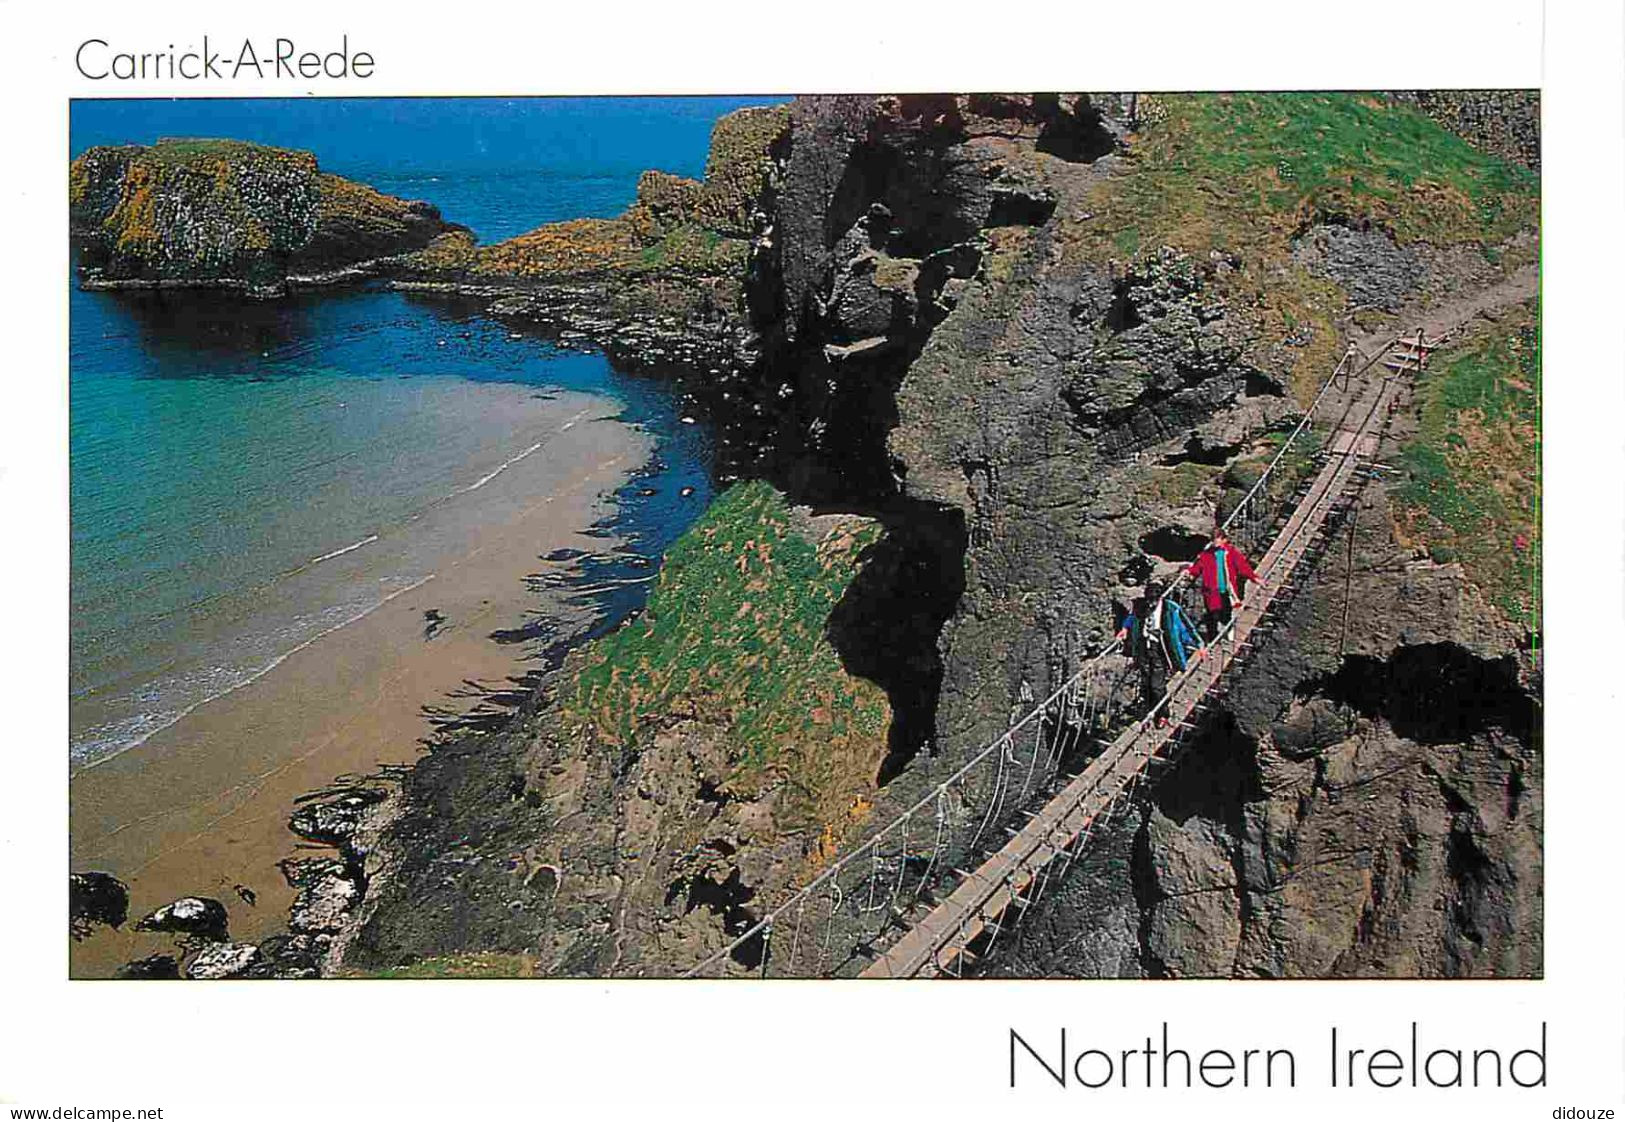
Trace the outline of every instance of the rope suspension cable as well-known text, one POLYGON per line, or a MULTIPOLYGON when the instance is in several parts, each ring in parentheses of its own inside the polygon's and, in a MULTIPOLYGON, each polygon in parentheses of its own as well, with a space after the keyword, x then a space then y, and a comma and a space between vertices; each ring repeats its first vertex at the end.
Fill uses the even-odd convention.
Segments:
POLYGON ((902 835, 898 856, 897 876, 891 894, 891 904, 895 908, 902 887, 909 855, 908 849, 911 814, 903 816, 902 835))
POLYGON ((878 844, 870 845, 870 871, 867 887, 867 895, 864 903, 858 907, 861 912, 870 912, 885 905, 875 905, 874 900, 875 890, 878 884, 881 865, 880 853, 878 844))
POLYGON ((1033 778, 1036 771, 1042 742, 1042 732, 1044 721, 1041 716, 1036 725, 1033 745, 1026 776, 1024 780, 1020 799, 1024 802, 1029 795, 1033 778))
MULTIPOLYGON (((869 842, 841 858, 743 934, 686 973, 685 977, 694 976, 730 955, 741 944, 754 936, 767 921, 778 916, 796 904, 798 897, 810 895, 844 870, 848 863, 864 855, 867 848, 899 827, 904 818, 945 797, 952 785, 960 782, 997 750, 1005 748, 1009 737, 1021 730, 1067 689, 1117 652, 1122 644, 1114 640, 1032 710, 999 736, 988 743, 973 756, 870 838, 869 842)), ((938 847, 934 849, 933 862, 937 861, 945 823, 939 820, 938 847)))
POLYGON ((806 904, 804 897, 797 906, 795 924, 792 934, 792 939, 789 964, 790 971, 794 973, 798 959, 798 951, 806 904))
POLYGON ((1059 768, 1064 754, 1069 724, 1065 721, 1066 709, 1064 700, 1061 709, 1056 713, 1053 721, 1050 725, 1048 753, 1046 760, 1044 787, 1048 788, 1059 768))
POLYGON ((939 788, 937 799, 936 816, 936 831, 931 855, 916 887, 912 903, 917 903, 939 862, 946 825, 946 791, 939 788))
POLYGON ((996 802, 990 801, 981 823, 968 844, 968 848, 974 849, 992 820, 1002 810, 1003 802, 1008 785, 1008 765, 1014 763, 1013 744, 1014 734, 1013 730, 1004 737, 1002 750, 999 754, 998 765, 994 786, 996 802))
POLYGON ((843 901, 844 897, 839 885, 838 878, 830 880, 830 897, 831 905, 823 943, 821 948, 820 965, 828 955, 833 939, 835 917, 843 901))

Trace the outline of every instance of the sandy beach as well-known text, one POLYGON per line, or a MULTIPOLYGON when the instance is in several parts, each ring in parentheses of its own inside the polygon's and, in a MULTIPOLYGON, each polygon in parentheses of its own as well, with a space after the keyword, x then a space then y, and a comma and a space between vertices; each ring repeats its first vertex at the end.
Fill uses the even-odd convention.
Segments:
POLYGON ((478 704, 478 688, 500 688, 534 664, 535 644, 496 641, 491 633, 549 619, 565 630, 580 624, 587 609, 567 602, 568 590, 539 587, 526 576, 567 572, 572 562, 546 559, 559 551, 603 552, 616 542, 583 532, 611 511, 610 496, 652 453, 651 435, 613 419, 616 403, 599 398, 585 414, 572 402, 572 418, 536 452, 491 478, 479 521, 448 509, 441 537, 456 543, 437 558, 432 576, 396 593, 367 614, 297 649, 253 682, 208 702, 136 747, 79 772, 71 779, 70 860, 74 871, 106 870, 130 889, 130 920, 118 931, 103 928, 70 947, 70 974, 83 978, 106 977, 122 962, 173 949, 169 937, 132 932, 135 920, 177 897, 192 894, 215 897, 228 908, 232 938, 251 941, 282 928, 293 895, 276 865, 304 844, 286 826, 296 799, 339 778, 418 758, 439 709, 466 710, 478 704))

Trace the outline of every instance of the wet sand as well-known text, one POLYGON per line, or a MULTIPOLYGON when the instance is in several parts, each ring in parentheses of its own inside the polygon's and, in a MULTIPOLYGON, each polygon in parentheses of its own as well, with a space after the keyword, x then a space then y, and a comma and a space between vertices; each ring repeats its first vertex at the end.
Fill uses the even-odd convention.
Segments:
POLYGON ((77 774, 70 781, 71 869, 108 871, 130 886, 130 919, 119 932, 100 927, 84 942, 70 942, 70 975, 105 978, 123 961, 174 950, 170 937, 132 932, 135 920, 181 895, 213 896, 228 907, 231 938, 252 941, 284 927, 292 897, 276 863, 305 845, 286 826, 296 799, 347 774, 365 774, 384 764, 411 762, 421 754, 436 707, 467 710, 479 702, 468 682, 499 689, 533 665, 534 644, 496 642, 490 634, 540 618, 579 622, 586 609, 565 602, 568 589, 537 591, 524 578, 568 566, 543 557, 558 550, 603 551, 616 543, 582 533, 611 510, 609 494, 650 457, 653 438, 619 421, 596 419, 574 425, 499 478, 516 500, 439 562, 432 577, 390 599, 367 615, 311 643, 250 684, 209 702, 138 746, 77 774), (238 885, 253 893, 252 905, 237 892, 238 885))

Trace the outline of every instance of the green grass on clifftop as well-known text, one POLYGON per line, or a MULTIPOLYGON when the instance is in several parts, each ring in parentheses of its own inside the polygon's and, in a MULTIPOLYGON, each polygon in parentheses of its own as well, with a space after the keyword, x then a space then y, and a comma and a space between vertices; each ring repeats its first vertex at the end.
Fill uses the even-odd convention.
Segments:
POLYGON ((1405 539, 1426 548, 1436 562, 1460 561, 1470 578, 1514 621, 1538 631, 1540 560, 1539 390, 1540 349, 1534 309, 1528 307, 1435 358, 1419 383, 1420 426, 1414 440, 1403 450, 1407 479, 1398 496, 1398 520, 1405 539))
POLYGON ((671 547, 643 615, 573 656, 556 699, 564 730, 591 737, 600 748, 635 748, 661 726, 681 723, 723 739, 734 768, 727 787, 747 797, 780 782, 788 793, 778 807, 781 824, 831 828, 838 834, 856 793, 870 790, 886 741, 891 716, 884 692, 873 683, 848 675, 825 632, 830 613, 858 571, 861 551, 878 537, 878 528, 866 519, 840 518, 822 532, 799 529, 782 496, 763 482, 733 486, 671 547))
POLYGON ((1436 244, 1497 243, 1533 219, 1540 184, 1535 172, 1476 149, 1416 109, 1372 95, 1348 93, 1239 93, 1218 95, 1157 95, 1146 100, 1147 123, 1135 146, 1136 170, 1112 188, 1131 221, 1112 224, 1117 244, 1171 244, 1187 250, 1242 249, 1247 241, 1295 231, 1299 226, 1328 217, 1375 222, 1401 241, 1424 240, 1436 244))
POLYGON ((1197 167, 1248 186, 1242 196, 1273 211, 1297 214, 1313 211, 1371 217, 1390 227, 1399 240, 1498 240, 1517 227, 1520 205, 1534 197, 1539 181, 1533 172, 1478 150, 1416 109, 1370 96, 1342 93, 1243 94, 1191 99, 1179 115, 1186 131, 1181 154, 1197 167))
POLYGON ((1473 147, 1415 108, 1372 93, 1234 93, 1147 96, 1141 99, 1141 130, 1131 138, 1129 159, 1091 192, 1085 212, 1070 218, 1068 232, 1096 260, 1122 265, 1167 246, 1202 259, 1214 250, 1232 256, 1237 265, 1222 287, 1233 309, 1250 319, 1256 344, 1246 357, 1287 378, 1303 404, 1343 351, 1338 318, 1347 310, 1347 296, 1333 280, 1312 275, 1292 257, 1294 238, 1318 222, 1370 224, 1402 243, 1476 246, 1489 262, 1504 262, 1500 247, 1517 232, 1538 230, 1539 177, 1528 169, 1473 147), (1274 340, 1297 339, 1287 356, 1269 354, 1274 340))

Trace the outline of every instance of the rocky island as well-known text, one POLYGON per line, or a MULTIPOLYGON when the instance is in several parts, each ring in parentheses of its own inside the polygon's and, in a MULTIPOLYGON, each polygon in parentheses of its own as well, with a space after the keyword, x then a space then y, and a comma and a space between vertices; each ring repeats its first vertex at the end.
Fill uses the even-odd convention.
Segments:
POLYGON ((319 169, 312 154, 231 140, 164 138, 154 144, 89 148, 69 168, 70 232, 79 251, 84 282, 99 287, 217 287, 242 289, 257 295, 277 295, 291 287, 367 277, 385 259, 419 249, 463 229, 443 221, 433 204, 399 199, 319 169))
POLYGON ((339 859, 290 871, 305 884, 294 972, 668 976, 694 967, 976 750, 1110 638, 1115 612, 1153 575, 1190 561, 1221 514, 1251 485, 1342 354, 1417 323, 1450 337, 1399 409, 1348 526, 1168 775, 1139 798, 983 971, 1024 977, 1538 976, 1543 969, 1538 424, 1538 115, 1533 95, 1436 98, 1379 94, 1089 95, 810 97, 722 119, 703 182, 648 172, 620 218, 568 221, 486 247, 427 212, 321 175, 312 161, 246 159, 243 182, 305 184, 261 193, 227 233, 188 223, 163 159, 123 148, 86 154, 73 170, 74 219, 101 255, 99 280, 285 284, 306 270, 355 270, 417 292, 480 301, 490 314, 679 382, 717 434, 719 478, 734 483, 668 553, 641 613, 577 648, 501 732, 446 741, 402 774, 341 790, 299 810, 294 829, 340 847, 339 859))

